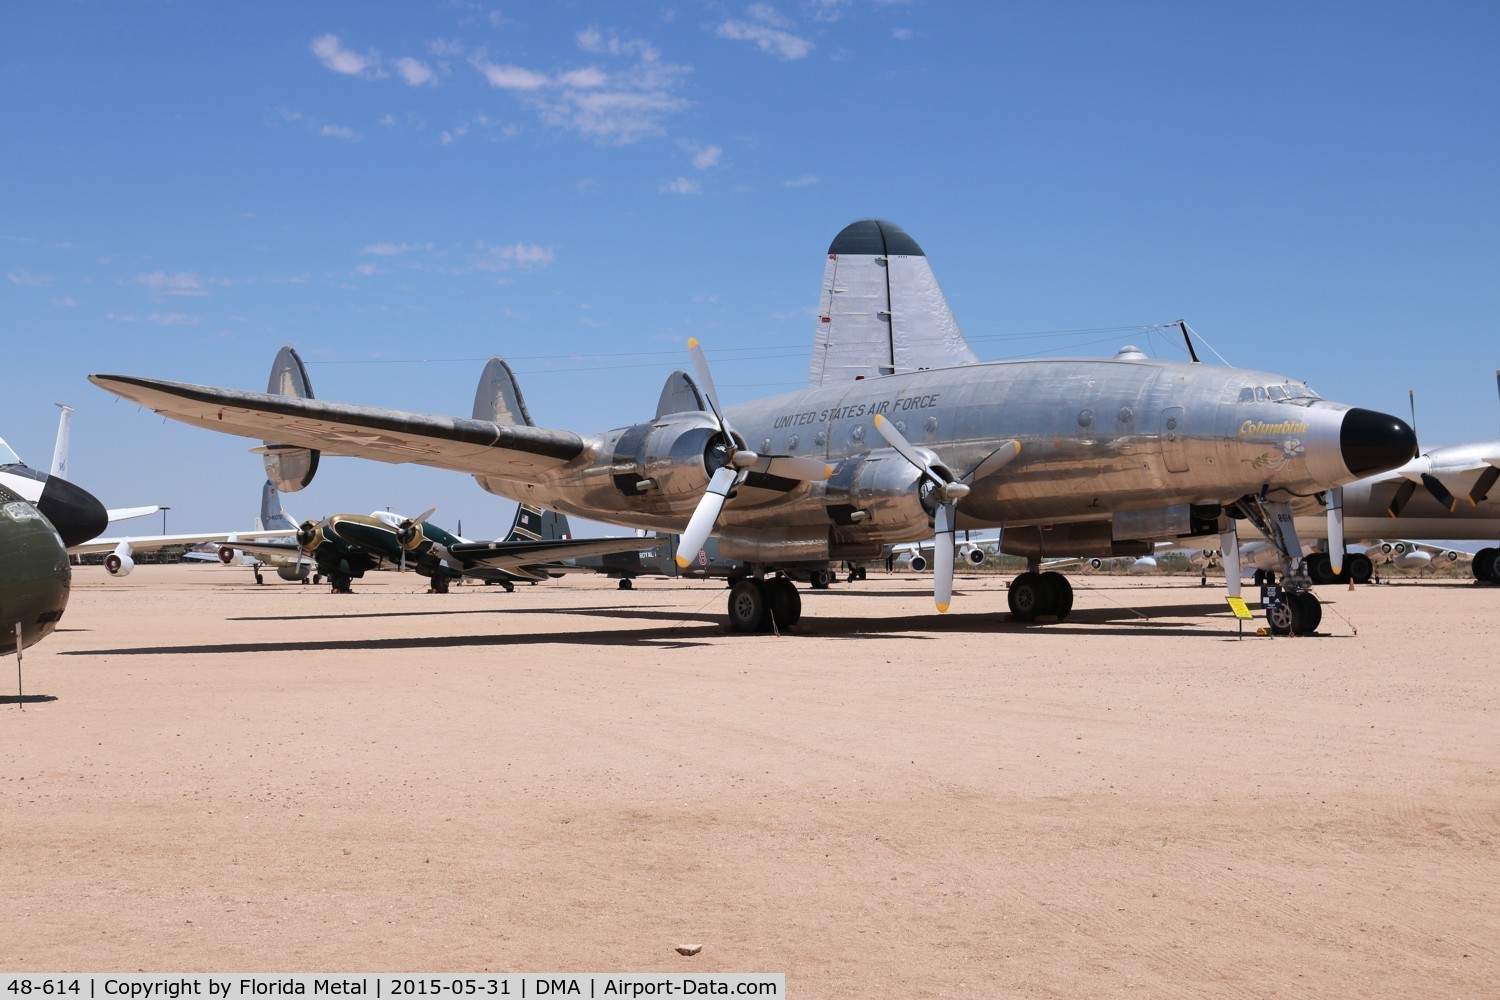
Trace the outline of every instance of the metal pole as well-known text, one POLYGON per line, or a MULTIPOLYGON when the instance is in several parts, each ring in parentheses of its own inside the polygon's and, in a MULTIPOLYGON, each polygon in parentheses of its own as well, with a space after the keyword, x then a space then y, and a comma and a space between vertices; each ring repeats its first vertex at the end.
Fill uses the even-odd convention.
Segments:
POLYGON ((163 520, 162 527, 162 534, 167 535, 167 513, 171 508, 168 506, 162 506, 161 511, 163 520))

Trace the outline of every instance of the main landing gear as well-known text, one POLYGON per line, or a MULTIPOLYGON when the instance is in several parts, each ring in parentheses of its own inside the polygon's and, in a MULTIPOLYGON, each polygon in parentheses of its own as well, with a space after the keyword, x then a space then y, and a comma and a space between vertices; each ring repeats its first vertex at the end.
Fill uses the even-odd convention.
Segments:
POLYGON ((1500 584, 1500 548, 1486 547, 1477 552, 1472 561, 1471 568, 1476 581, 1500 584))
POLYGON ((741 633, 780 631, 790 628, 800 620, 801 610, 800 596, 793 582, 784 576, 766 579, 745 578, 732 583, 728 597, 728 618, 731 631, 741 633))
POLYGON ((1322 615, 1321 604, 1313 594, 1307 591, 1289 591, 1284 593, 1282 603, 1277 607, 1266 610, 1270 632, 1275 636, 1298 635, 1309 635, 1315 632, 1321 621, 1322 615))
POLYGON ((1063 574, 1054 571, 1040 572, 1032 569, 1019 575, 1011 582, 1008 593, 1008 602, 1012 617, 1016 621, 1032 622, 1045 618, 1061 621, 1069 615, 1073 605, 1074 595, 1072 585, 1063 574))

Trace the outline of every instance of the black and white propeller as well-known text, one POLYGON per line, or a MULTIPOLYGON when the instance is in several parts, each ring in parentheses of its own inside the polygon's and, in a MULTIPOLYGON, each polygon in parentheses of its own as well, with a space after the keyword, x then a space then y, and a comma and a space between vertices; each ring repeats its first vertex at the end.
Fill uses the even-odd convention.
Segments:
POLYGON ((934 600, 938 613, 946 613, 951 603, 956 544, 955 535, 957 504, 970 493, 972 483, 983 479, 1004 467, 1020 452, 1020 442, 1013 439, 1003 444, 966 475, 957 480, 949 479, 938 472, 910 444, 890 420, 881 415, 875 415, 874 422, 876 429, 891 447, 922 473, 932 486, 938 501, 934 514, 935 536, 933 556, 934 562, 934 600))
POLYGON ((706 358, 696 338, 690 338, 687 345, 698 381, 718 425, 726 456, 726 464, 714 472, 681 537, 676 559, 680 569, 688 566, 703 548, 730 493, 753 471, 802 482, 827 480, 831 470, 825 461, 793 456, 762 456, 740 444, 741 439, 732 430, 720 404, 706 358))

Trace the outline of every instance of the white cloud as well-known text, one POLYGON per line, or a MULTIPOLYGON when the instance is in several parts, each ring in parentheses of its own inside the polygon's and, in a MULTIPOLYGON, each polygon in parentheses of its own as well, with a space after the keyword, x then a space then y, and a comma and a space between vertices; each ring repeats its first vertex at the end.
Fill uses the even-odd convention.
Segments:
POLYGON ((661 194, 694 195, 701 193, 701 182, 680 176, 671 181, 663 182, 659 189, 661 194))
POLYGON ((154 291, 169 295, 184 296, 202 296, 208 294, 202 279, 194 273, 186 272, 171 272, 158 271, 147 274, 135 275, 135 282, 154 291))
POLYGON ((787 180, 782 182, 782 186, 788 188, 795 188, 811 186, 821 182, 817 176, 809 174, 805 174, 798 177, 787 180))
POLYGON ((373 53, 363 56, 344 48, 338 36, 331 34, 325 34, 315 39, 310 48, 326 68, 341 74, 365 78, 371 78, 381 75, 378 66, 378 55, 373 53))
POLYGON ((558 81, 562 86, 583 89, 603 87, 608 81, 607 74, 594 67, 581 68, 558 75, 558 81))
POLYGON ((902 42, 909 41, 914 37, 914 33, 912 29, 908 28, 901 28, 892 30, 892 37, 897 40, 902 42))
POLYGON ((723 153, 722 148, 713 144, 706 145, 686 140, 682 140, 678 142, 679 147, 692 156, 692 165, 698 170, 706 170, 718 165, 723 153))
POLYGON ((7 272, 7 278, 14 284, 20 286, 38 286, 52 284, 53 278, 49 276, 33 274, 23 269, 22 270, 7 272))
POLYGON ((474 64, 486 78, 491 85, 498 89, 524 91, 534 91, 547 85, 549 81, 546 75, 517 66, 492 64, 477 57, 474 64))
POLYGON ((431 249, 432 244, 396 244, 392 242, 382 242, 369 245, 361 249, 359 253, 364 255, 387 256, 394 256, 404 254, 416 250, 424 250, 431 249))
POLYGON ((180 313, 162 313, 152 312, 145 319, 158 325, 163 326, 195 325, 200 322, 199 318, 180 313))
POLYGON ((354 271, 363 276, 370 277, 385 271, 374 263, 363 263, 355 266, 354 271))
POLYGON ((474 265, 479 270, 497 272, 546 266, 554 260, 554 254, 551 249, 537 245, 530 245, 518 243, 504 246, 489 246, 481 242, 477 245, 481 255, 474 265))
POLYGON ((436 75, 426 64, 414 58, 408 57, 399 57, 393 64, 397 72, 408 85, 417 86, 436 83, 436 75))
POLYGON ((360 141, 362 136, 347 126, 329 125, 324 125, 319 130, 318 134, 323 137, 336 138, 352 142, 360 141))
POLYGON ((812 42, 782 29, 791 25, 768 4, 756 3, 746 9, 752 21, 731 20, 720 23, 715 31, 717 37, 750 42, 763 52, 775 55, 785 61, 805 58, 815 48, 812 42))

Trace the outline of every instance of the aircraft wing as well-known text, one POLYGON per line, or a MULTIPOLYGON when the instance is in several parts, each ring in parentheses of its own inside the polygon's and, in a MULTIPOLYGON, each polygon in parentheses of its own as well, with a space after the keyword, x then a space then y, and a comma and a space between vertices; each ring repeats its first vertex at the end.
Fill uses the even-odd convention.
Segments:
MULTIPOLYGON (((299 551, 299 547, 295 541, 247 541, 242 539, 232 541, 222 535, 212 540, 221 547, 230 547, 240 552, 259 556, 295 558, 299 551)), ((307 554, 306 559, 310 564, 314 561, 311 554, 307 554)))
POLYGON ((108 519, 112 523, 116 521, 129 520, 160 512, 160 506, 153 505, 127 508, 113 508, 107 510, 108 519))
POLYGON ((612 538, 502 541, 463 543, 452 546, 448 550, 451 555, 462 560, 466 567, 481 566, 511 571, 532 567, 548 566, 566 559, 655 549, 665 540, 651 535, 612 538))
POLYGON ((225 433, 321 450, 325 454, 364 458, 391 463, 409 463, 500 478, 529 479, 587 454, 588 444, 573 432, 330 402, 319 400, 118 375, 89 375, 91 381, 110 392, 181 422, 225 433))
POLYGON ((217 542, 242 547, 238 542, 229 542, 229 538, 236 536, 246 540, 285 537, 287 533, 285 529, 278 530, 162 535, 121 536, 96 539, 67 548, 68 554, 84 554, 113 551, 123 543, 127 545, 130 551, 148 551, 172 545, 217 542))

